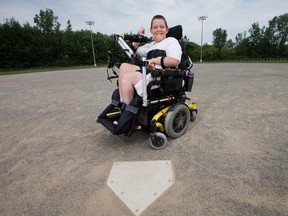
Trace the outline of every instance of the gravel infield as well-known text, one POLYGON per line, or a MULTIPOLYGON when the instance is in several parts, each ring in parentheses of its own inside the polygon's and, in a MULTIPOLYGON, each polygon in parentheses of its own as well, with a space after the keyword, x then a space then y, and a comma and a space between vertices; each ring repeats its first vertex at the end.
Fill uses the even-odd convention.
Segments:
POLYGON ((175 184, 141 214, 146 216, 225 215, 262 215, 277 216, 288 215, 288 64, 247 64, 243 63, 217 64, 203 64, 194 64, 195 79, 192 92, 187 94, 198 107, 198 113, 196 121, 189 124, 188 132, 178 139, 168 139, 168 145, 162 150, 150 149, 149 134, 146 130, 135 132, 132 137, 114 136, 101 125, 95 122, 96 118, 110 102, 111 95, 116 86, 116 79, 111 84, 106 78, 106 68, 100 68, 0 76, 0 215, 73 215, 130 216, 134 215, 105 184, 114 161, 125 161, 171 160, 174 170, 175 184))

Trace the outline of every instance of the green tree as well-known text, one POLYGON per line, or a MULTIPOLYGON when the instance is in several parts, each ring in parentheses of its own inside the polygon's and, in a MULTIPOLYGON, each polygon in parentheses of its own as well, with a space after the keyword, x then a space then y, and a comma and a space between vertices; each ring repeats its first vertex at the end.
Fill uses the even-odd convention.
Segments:
POLYGON ((248 32, 250 33, 249 40, 249 41, 251 45, 251 49, 252 53, 251 52, 252 57, 254 57, 258 58, 262 57, 262 50, 261 50, 263 47, 263 37, 265 29, 265 27, 262 28, 262 30, 259 26, 259 23, 253 23, 251 28, 250 28, 248 32))
POLYGON ((227 41, 227 31, 225 30, 221 30, 223 29, 219 28, 213 31, 213 43, 214 47, 218 48, 219 59, 220 57, 221 59, 221 49, 226 45, 227 41))
POLYGON ((67 26, 65 30, 65 32, 72 32, 72 25, 69 19, 67 22, 67 26))
POLYGON ((231 40, 233 39, 229 39, 226 44, 226 45, 229 49, 233 49, 234 48, 236 44, 231 40))
POLYGON ((277 17, 276 15, 272 20, 269 21, 269 28, 268 26, 271 36, 271 41, 273 38, 273 45, 277 46, 279 56, 288 56, 288 49, 287 45, 288 41, 288 13, 286 13, 277 17))
POLYGON ((58 17, 53 15, 55 14, 54 13, 52 9, 47 9, 44 11, 41 9, 39 14, 36 14, 34 18, 34 23, 36 24, 36 28, 38 28, 42 33, 46 34, 50 34, 54 32, 59 31, 61 25, 58 21, 57 23, 58 17))
POLYGON ((31 46, 31 31, 30 33, 31 28, 27 23, 24 29, 15 18, 6 19, 4 24, 0 26, 0 60, 1 58, 0 65, 1 68, 13 68, 28 67, 32 65, 31 60, 27 61, 31 56, 32 52, 31 51, 32 47, 31 46))
POLYGON ((248 38, 246 36, 246 31, 243 32, 245 33, 238 33, 235 38, 236 42, 235 49, 236 57, 240 59, 243 58, 247 58, 249 56, 250 48, 250 44, 248 38))
POLYGON ((61 52, 63 51, 63 47, 61 43, 62 36, 62 32, 60 30, 60 23, 57 22, 58 18, 57 16, 54 16, 54 13, 52 9, 46 9, 45 11, 41 10, 40 11, 39 16, 37 13, 34 18, 34 22, 36 26, 36 30, 40 31, 43 34, 39 35, 41 43, 39 44, 38 51, 37 49, 39 56, 40 60, 39 64, 42 65, 53 66, 62 56, 61 52))

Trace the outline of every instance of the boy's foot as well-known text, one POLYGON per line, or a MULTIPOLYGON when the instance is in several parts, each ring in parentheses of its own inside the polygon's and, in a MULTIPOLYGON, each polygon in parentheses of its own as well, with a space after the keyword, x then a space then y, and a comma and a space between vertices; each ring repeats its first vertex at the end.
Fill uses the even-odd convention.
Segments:
POLYGON ((134 129, 135 128, 137 130, 141 130, 142 128, 142 126, 140 125, 135 125, 134 129))

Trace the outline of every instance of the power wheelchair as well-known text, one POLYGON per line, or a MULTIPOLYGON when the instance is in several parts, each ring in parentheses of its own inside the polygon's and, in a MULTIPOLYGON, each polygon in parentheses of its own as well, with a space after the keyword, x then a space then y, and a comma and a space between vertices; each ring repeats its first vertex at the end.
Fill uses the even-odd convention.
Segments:
MULTIPOLYGON (((190 92, 192 88, 194 78, 194 74, 191 70, 193 64, 188 55, 189 46, 181 44, 182 48, 182 58, 178 68, 174 68, 156 69, 150 72, 155 79, 147 84, 146 78, 147 70, 146 68, 147 64, 146 58, 139 59, 136 55, 132 47, 127 44, 129 42, 137 42, 144 43, 150 41, 147 37, 139 35, 114 35, 115 39, 128 56, 133 64, 140 66, 142 72, 143 92, 142 98, 135 92, 135 96, 130 104, 125 104, 120 101, 119 88, 115 89, 111 97, 112 101, 98 117, 96 121, 108 129, 114 135, 118 135, 123 134, 130 137, 136 129, 136 126, 150 129, 150 144, 153 149, 163 149, 167 143, 167 136, 175 139, 183 135, 187 130, 189 121, 195 121, 197 114, 197 108, 195 103, 187 103, 186 101, 191 99, 186 97, 186 92, 190 92)), ((121 65, 114 61, 111 51, 108 56, 107 79, 111 81, 111 79, 118 78, 118 69, 121 65), (110 75, 111 70, 114 73, 110 75)), ((179 25, 169 29, 167 37, 175 37, 179 42, 182 37, 182 26, 179 25)))

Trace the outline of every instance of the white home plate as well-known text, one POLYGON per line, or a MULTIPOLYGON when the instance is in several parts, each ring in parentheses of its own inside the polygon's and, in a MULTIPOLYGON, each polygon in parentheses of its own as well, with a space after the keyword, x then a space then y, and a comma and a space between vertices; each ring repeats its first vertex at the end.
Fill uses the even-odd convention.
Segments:
POLYGON ((114 163, 108 179, 107 184, 112 190, 128 207, 135 215, 139 215, 154 201, 173 184, 174 181, 171 161, 166 160, 164 161, 150 161, 128 162, 116 162, 114 163))

